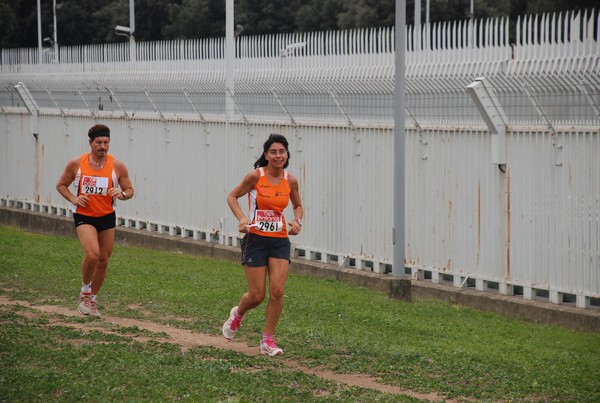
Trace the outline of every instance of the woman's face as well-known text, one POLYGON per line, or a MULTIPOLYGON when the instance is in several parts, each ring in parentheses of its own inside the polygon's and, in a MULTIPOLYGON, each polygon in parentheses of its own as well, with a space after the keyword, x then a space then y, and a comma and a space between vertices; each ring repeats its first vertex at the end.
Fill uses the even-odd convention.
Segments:
POLYGON ((283 167, 288 159, 288 154, 286 149, 284 145, 280 143, 274 142, 270 146, 266 153, 265 152, 265 157, 270 165, 277 167, 283 167))

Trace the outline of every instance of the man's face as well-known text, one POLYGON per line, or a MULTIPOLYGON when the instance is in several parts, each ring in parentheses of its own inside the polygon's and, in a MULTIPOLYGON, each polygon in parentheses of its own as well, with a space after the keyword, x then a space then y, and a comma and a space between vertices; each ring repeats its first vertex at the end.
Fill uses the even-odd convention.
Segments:
POLYGON ((108 152, 109 148, 110 141, 110 137, 105 136, 101 136, 89 141, 91 148, 93 154, 99 158, 105 157, 108 152))

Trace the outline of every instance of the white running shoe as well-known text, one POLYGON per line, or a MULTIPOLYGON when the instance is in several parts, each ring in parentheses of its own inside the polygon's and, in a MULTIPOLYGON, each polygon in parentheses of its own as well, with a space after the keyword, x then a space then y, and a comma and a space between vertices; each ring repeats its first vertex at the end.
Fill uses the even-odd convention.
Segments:
POLYGON ((261 354, 272 356, 283 354, 283 350, 280 348, 278 348, 274 340, 270 339, 265 341, 261 339, 260 346, 260 350, 261 354))
POLYGON ((241 324, 241 320, 236 319, 235 314, 238 307, 236 306, 231 309, 229 318, 224 324, 222 328, 222 332, 224 337, 229 340, 232 340, 235 336, 241 324))
POLYGON ((86 316, 92 314, 91 299, 91 293, 83 292, 79 295, 79 301, 78 309, 81 314, 86 316))
POLYGON ((101 315, 97 308, 97 304, 96 301, 94 301, 90 300, 90 310, 91 308, 90 314, 91 316, 100 317, 101 317, 101 315))

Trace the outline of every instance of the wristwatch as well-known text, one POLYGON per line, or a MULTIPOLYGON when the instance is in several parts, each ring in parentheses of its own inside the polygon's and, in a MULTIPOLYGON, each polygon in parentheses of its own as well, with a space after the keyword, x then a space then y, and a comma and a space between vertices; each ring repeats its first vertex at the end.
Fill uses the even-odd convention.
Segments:
POLYGON ((301 227, 303 223, 302 224, 302 219, 294 218, 293 222, 294 221, 296 221, 301 227))
POLYGON ((123 197, 122 201, 123 199, 124 201, 127 197, 125 192, 123 190, 121 193, 123 197))

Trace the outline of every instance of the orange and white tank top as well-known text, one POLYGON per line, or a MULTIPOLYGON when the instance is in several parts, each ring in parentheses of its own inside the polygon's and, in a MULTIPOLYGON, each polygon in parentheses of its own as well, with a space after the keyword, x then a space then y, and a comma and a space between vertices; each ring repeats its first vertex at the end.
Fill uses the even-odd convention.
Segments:
POLYGON ((291 190, 289 184, 287 171, 283 171, 283 178, 277 186, 271 184, 266 175, 263 167, 258 168, 260 176, 254 188, 248 193, 249 203, 249 215, 252 219, 250 233, 269 237, 284 238, 288 237, 287 229, 285 219, 283 214, 284 210, 289 204, 291 190))
POLYGON ((99 169, 92 168, 89 162, 89 154, 86 153, 81 156, 78 170, 74 181, 76 196, 89 195, 89 201, 86 207, 83 207, 74 205, 72 210, 75 213, 93 217, 99 217, 104 216, 113 212, 115 203, 114 199, 108 194, 108 190, 118 185, 118 180, 114 168, 114 162, 111 155, 107 155, 105 165, 99 169))

